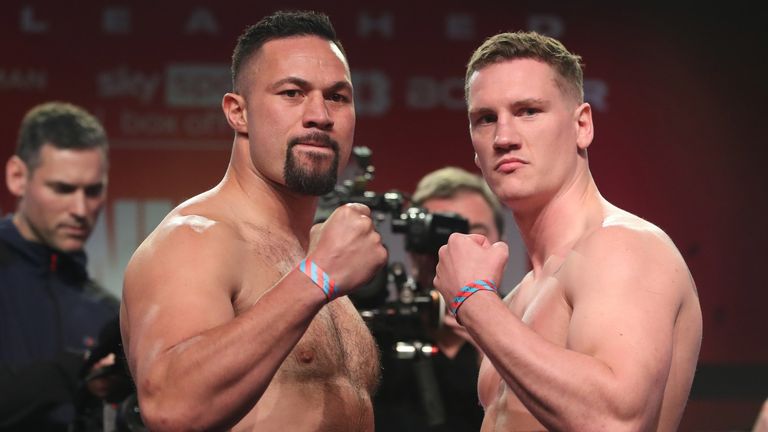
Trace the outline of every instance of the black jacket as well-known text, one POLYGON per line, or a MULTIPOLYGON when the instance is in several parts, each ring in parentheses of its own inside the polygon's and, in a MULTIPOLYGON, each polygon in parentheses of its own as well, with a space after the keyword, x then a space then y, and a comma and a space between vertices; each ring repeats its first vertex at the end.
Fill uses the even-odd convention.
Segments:
POLYGON ((27 241, 22 237, 9 217, 0 219, 0 431, 22 430, 47 431, 66 430, 66 425, 73 420, 74 412, 73 400, 82 376, 84 352, 95 345, 100 329, 111 320, 116 319, 119 304, 116 299, 105 292, 88 279, 86 268, 86 257, 83 252, 71 253, 58 252, 42 244, 27 241))

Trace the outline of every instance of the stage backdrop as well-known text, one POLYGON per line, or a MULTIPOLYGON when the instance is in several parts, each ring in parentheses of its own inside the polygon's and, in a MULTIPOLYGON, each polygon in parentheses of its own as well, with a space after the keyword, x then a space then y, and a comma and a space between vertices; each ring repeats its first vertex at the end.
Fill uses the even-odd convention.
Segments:
MULTIPOLYGON (((668 232, 685 256, 698 286, 704 314, 704 338, 700 360, 708 364, 768 364, 766 336, 766 201, 766 39, 763 16, 734 7, 722 10, 671 10, 633 4, 634 8, 574 6, 555 2, 505 2, 501 4, 452 1, 338 3, 328 2, 263 1, 243 3, 169 0, 157 3, 84 1, 78 2, 4 2, 0 16, 0 155, 4 161, 12 152, 22 114, 34 104, 53 99, 71 101, 92 110, 105 124, 112 144, 109 201, 102 223, 89 246, 94 276, 119 293, 123 268, 137 244, 174 205, 218 183, 226 168, 233 137, 220 110, 221 96, 230 88, 229 63, 235 40, 245 27, 277 8, 316 8, 330 14, 347 50, 356 89, 357 124, 356 144, 373 148, 376 177, 371 189, 411 191, 422 174, 447 164, 474 170, 462 90, 464 68, 470 53, 484 38, 502 30, 534 29, 557 37, 586 60, 585 95, 594 108, 596 135, 589 153, 593 174, 606 199, 655 223, 668 232)), ((517 244, 511 269, 521 273, 527 264, 517 244)), ((3 187, 0 205, 4 212, 13 211, 14 201, 3 187)), ((510 242, 520 244, 512 229, 510 242)))

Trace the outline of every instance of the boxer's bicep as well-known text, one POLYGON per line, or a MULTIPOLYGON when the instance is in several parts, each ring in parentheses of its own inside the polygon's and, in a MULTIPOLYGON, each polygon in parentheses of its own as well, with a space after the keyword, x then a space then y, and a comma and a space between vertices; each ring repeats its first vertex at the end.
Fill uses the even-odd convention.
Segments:
POLYGON ((584 254, 569 263, 572 267, 563 271, 572 273, 566 277, 577 287, 571 287, 573 294, 573 310, 568 338, 568 348, 591 356, 607 365, 613 373, 613 390, 619 399, 614 402, 626 402, 628 410, 646 410, 653 413, 656 407, 650 407, 660 399, 669 372, 672 354, 674 324, 680 303, 680 286, 682 282, 677 263, 663 245, 651 237, 625 231, 604 233, 601 242, 590 247, 584 254))
POLYGON ((178 227, 163 235, 153 238, 139 249, 126 270, 123 296, 124 318, 124 330, 127 342, 126 351, 133 373, 140 376, 151 367, 159 356, 212 328, 231 320, 234 315, 231 300, 236 273, 230 268, 237 260, 232 257, 231 243, 219 232, 211 231, 202 233, 182 227, 178 227))

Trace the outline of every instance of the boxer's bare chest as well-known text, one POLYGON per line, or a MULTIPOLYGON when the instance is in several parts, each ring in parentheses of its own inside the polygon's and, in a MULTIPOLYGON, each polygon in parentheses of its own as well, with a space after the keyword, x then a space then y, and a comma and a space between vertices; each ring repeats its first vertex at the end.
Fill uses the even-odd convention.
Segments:
MULTIPOLYGON (((322 308, 312 321, 306 332, 286 359, 275 377, 276 380, 322 381, 337 377, 348 379, 353 386, 369 391, 374 390, 378 377, 378 351, 372 336, 352 304, 345 296, 334 300, 322 308)), ((234 305, 236 312, 244 310, 254 304, 263 293, 274 285, 287 273, 294 269, 306 253, 295 238, 267 229, 253 227, 253 237, 248 241, 249 246, 245 254, 253 264, 242 266, 242 279, 234 305)))

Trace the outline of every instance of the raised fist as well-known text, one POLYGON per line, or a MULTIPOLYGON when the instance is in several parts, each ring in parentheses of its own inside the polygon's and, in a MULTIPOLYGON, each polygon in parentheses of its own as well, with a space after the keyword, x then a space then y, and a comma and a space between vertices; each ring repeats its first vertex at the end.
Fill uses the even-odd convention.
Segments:
POLYGON ((448 243, 439 250, 439 259, 434 280, 434 286, 443 296, 447 304, 451 303, 456 294, 468 283, 478 280, 493 280, 497 287, 501 285, 501 280, 508 257, 508 246, 502 242, 490 243, 485 236, 474 234, 464 234, 454 233, 449 238, 448 243))
POLYGON ((335 297, 347 294, 368 282, 382 265, 387 262, 387 252, 381 242, 381 238, 374 226, 369 208, 362 204, 352 203, 337 208, 324 223, 315 225, 311 230, 309 251, 307 257, 314 262, 334 279, 336 284, 336 293, 335 297))

